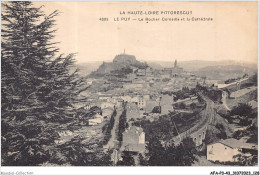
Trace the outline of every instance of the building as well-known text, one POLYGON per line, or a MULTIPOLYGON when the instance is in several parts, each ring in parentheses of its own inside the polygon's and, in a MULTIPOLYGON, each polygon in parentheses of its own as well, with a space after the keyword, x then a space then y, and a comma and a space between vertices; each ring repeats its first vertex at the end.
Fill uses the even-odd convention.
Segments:
POLYGON ((172 76, 174 77, 178 77, 182 75, 183 73, 183 68, 179 67, 177 64, 177 60, 175 60, 173 69, 172 70, 172 76))
POLYGON ((143 97, 139 97, 138 106, 140 109, 140 110, 144 110, 142 109, 146 106, 146 102, 143 97))
POLYGON ((123 88, 127 90, 130 89, 141 90, 144 86, 144 84, 140 83, 127 83, 129 84, 125 84, 124 83, 123 88))
POLYGON ((98 114, 96 114, 95 118, 91 119, 88 120, 89 124, 89 125, 93 126, 91 125, 96 125, 102 123, 104 119, 103 116, 102 116, 98 114))
POLYGON ((60 138, 54 141, 55 143, 60 145, 65 143, 66 142, 70 141, 70 140, 76 136, 78 134, 73 133, 72 131, 66 130, 67 131, 62 131, 58 132, 59 137, 60 138))
POLYGON ((258 102, 254 100, 253 100, 249 102, 248 101, 248 106, 249 104, 252 108, 253 109, 257 109, 258 105, 258 102))
POLYGON ((121 99, 125 102, 131 102, 132 98, 131 96, 127 95, 123 96, 121 96, 121 99))
POLYGON ((213 144, 211 144, 207 145, 207 160, 213 161, 226 162, 236 162, 238 161, 236 157, 235 156, 239 154, 244 154, 249 152, 247 151, 252 151, 257 150, 257 145, 243 142, 242 140, 237 140, 233 138, 228 138, 230 139, 222 140, 213 144))
POLYGON ((145 112, 147 113, 151 113, 156 106, 159 106, 159 103, 157 101, 153 100, 148 100, 146 103, 145 112))
POLYGON ((134 102, 130 102, 126 104, 126 118, 129 120, 133 118, 133 119, 140 118, 140 114, 139 109, 137 105, 138 104, 132 103, 134 102))
POLYGON ((115 106, 116 105, 110 102, 102 102, 100 106, 102 110, 108 108, 114 108, 115 106))
POLYGON ((110 118, 114 110, 114 108, 109 107, 102 110, 102 115, 103 117, 107 117, 110 118))
POLYGON ((169 68, 165 68, 163 69, 163 73, 162 75, 166 74, 170 76, 171 77, 179 77, 183 75, 184 75, 184 71, 183 68, 179 67, 177 63, 177 60, 175 60, 174 65, 174 67, 169 68))
POLYGON ((171 95, 165 94, 164 93, 160 99, 161 114, 163 114, 161 115, 167 114, 170 112, 168 111, 173 111, 173 96, 171 95))
POLYGON ((148 77, 153 75, 153 69, 151 67, 147 67, 145 70, 145 75, 148 77))
POLYGON ((146 74, 146 70, 144 69, 139 69, 137 70, 136 71, 136 76, 145 76, 146 74))
POLYGON ((144 133, 142 128, 134 126, 129 127, 131 128, 126 129, 123 133, 123 137, 121 150, 124 151, 140 152, 141 153, 145 151, 145 133, 144 133))

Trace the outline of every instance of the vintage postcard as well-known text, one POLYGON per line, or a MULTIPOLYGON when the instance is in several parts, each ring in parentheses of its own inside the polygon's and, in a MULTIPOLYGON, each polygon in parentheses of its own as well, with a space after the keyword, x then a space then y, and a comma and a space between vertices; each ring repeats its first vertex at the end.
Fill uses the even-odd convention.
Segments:
MULTIPOLYGON (((206 173, 212 175, 227 174, 258 175, 258 11, 257 1, 233 2, 218 2, 142 1, 138 2, 114 1, 1 1, 1 166, 3 175, 29 175, 46 174, 47 167, 59 169, 62 174, 66 175, 66 168, 77 169, 73 166, 84 166, 88 168, 92 166, 132 166, 133 171, 138 168, 147 169, 151 166, 168 166, 172 169, 179 165, 197 169, 193 166, 212 166, 206 173), (216 170, 224 165, 226 170, 216 170), (236 167, 241 170, 233 171, 231 167, 236 167), (12 166, 28 166, 19 168, 12 166), (29 166, 37 166, 37 169, 29 166)), ((133 174, 129 167, 124 168, 130 172, 121 174, 133 174)), ((183 173, 188 174, 185 168, 181 166, 183 173)), ((201 168, 196 173, 203 172, 201 168)))

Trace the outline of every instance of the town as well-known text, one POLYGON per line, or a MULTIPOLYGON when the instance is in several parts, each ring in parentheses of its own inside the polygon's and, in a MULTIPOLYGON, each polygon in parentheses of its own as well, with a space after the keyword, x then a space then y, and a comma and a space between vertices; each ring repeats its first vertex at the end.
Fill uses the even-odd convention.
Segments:
POLYGON ((80 119, 82 127, 76 131, 71 131, 67 130, 60 133, 60 140, 55 141, 61 145, 67 142, 77 135, 81 136, 88 145, 87 152, 98 152, 103 151, 109 155, 109 159, 113 165, 128 165, 131 160, 130 165, 153 165, 143 161, 147 156, 149 145, 157 139, 162 147, 186 145, 185 142, 188 138, 193 143, 196 155, 192 165, 230 165, 234 164, 241 165, 253 165, 257 164, 257 112, 257 98, 256 94, 257 88, 255 75, 250 76, 245 74, 240 78, 227 80, 226 83, 218 84, 204 76, 198 76, 181 68, 176 59, 171 67, 159 70, 151 68, 146 63, 142 63, 136 60, 135 56, 129 55, 124 53, 114 57, 113 63, 103 63, 97 71, 91 73, 87 80, 89 87, 83 94, 87 97, 87 101, 78 105, 79 112, 77 116, 80 119))

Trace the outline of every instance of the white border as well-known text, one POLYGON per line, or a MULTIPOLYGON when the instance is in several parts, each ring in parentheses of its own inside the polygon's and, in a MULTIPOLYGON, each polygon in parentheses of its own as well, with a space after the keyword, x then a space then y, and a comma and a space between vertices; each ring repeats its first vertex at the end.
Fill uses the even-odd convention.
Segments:
POLYGON ((204 166, 200 167, 193 166, 171 167, 151 167, 153 166, 143 167, 132 166, 126 167, 120 167, 114 166, 102 167, 98 166, 94 167, 79 167, 75 166, 71 167, 46 167, 43 166, 39 167, 2 167, 1 172, 13 172, 15 176, 17 172, 33 172, 32 176, 33 175, 64 175, 62 176, 71 175, 109 175, 113 176, 120 175, 151 175, 149 176, 158 175, 200 175, 198 176, 206 175, 210 175, 211 171, 221 172, 223 171, 224 173, 229 172, 231 173, 241 171, 250 171, 252 175, 254 171, 259 171, 258 167, 219 167, 208 167, 204 166))
MULTIPOLYGON (((230 166, 221 167, 213 166, 215 167, 199 166, 188 166, 176 167, 177 166, 170 167, 151 167, 153 166, 145 167, 140 167, 136 166, 130 167, 112 167, 114 166, 104 167, 98 166, 94 167, 90 166, 56 167, 43 167, 45 166, 37 167, 6 167, 0 166, 1 173, 5 172, 10 174, 7 175, 64 175, 62 176, 71 175, 109 175, 113 176, 120 175, 177 175, 199 175, 201 176, 206 175, 210 175, 211 171, 221 172, 225 172, 223 173, 229 172, 231 173, 241 171, 241 172, 246 171, 250 171, 252 175, 253 171, 259 171, 259 165, 255 167, 250 166, 240 167, 236 167, 230 166), (31 174, 27 172, 33 173, 31 174)), ((110 0, 75 0, 78 1, 112 1, 110 0)), ((257 0, 229 0, 230 1, 259 1, 257 0)), ((34 1, 61 1, 59 0, 31 0, 34 1)), ((259 28, 260 18, 260 14, 258 10, 258 28, 259 28)), ((174 1, 192 1, 198 2, 198 0, 175 0, 174 1)), ((258 52, 259 50, 259 44, 260 38, 258 33, 258 52)), ((258 70, 258 84, 260 81, 260 74, 258 70)), ((258 102, 260 99, 260 92, 258 88, 258 102)), ((260 65, 259 60, 259 51, 258 54, 258 69, 260 65)), ((161 1, 159 0, 141 0, 144 1, 161 1)), ((258 154, 258 163, 260 164, 259 152, 258 154)), ((123 1, 138 1, 136 0, 120 0, 123 1)), ((210 1, 212 0, 199 0, 200 1, 210 1)), ((224 2, 228 0, 226 0, 217 0, 224 2)), ((258 141, 260 141, 260 137, 258 134, 258 141)), ((259 10, 260 4, 258 3, 258 8, 259 10)), ((64 1, 72 1, 70 0, 61 0, 64 1)), ((165 1, 171 1, 173 0, 162 0, 165 1)), ((258 113, 260 109, 258 105, 258 113)), ((258 120, 258 126, 260 123, 258 120)), ((8 0, 6 1, 12 1, 8 0)), ((258 115, 259 118, 259 112, 258 115)), ((0 155, 1 158, 1 152, 0 155)))

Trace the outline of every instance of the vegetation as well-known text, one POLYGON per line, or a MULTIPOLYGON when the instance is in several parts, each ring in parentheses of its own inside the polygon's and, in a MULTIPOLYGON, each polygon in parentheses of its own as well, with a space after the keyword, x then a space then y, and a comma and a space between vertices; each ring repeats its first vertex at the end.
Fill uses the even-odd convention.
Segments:
POLYGON ((229 84, 237 81, 241 79, 241 77, 237 77, 239 78, 232 78, 225 81, 224 82, 225 84, 229 84))
POLYGON ((186 104, 182 102, 180 103, 178 103, 174 104, 174 107, 180 109, 186 109, 186 104))
POLYGON ((245 103, 240 103, 239 105, 233 108, 232 109, 230 113, 231 116, 236 115, 247 117, 251 115, 253 111, 251 106, 245 103))
POLYGON ((175 123, 177 127, 179 132, 182 132, 194 125, 195 122, 197 117, 197 114, 193 113, 184 113, 176 114, 173 112, 168 114, 169 115, 160 116, 158 120, 151 121, 147 120, 142 120, 133 122, 132 125, 140 127, 142 127, 146 135, 146 140, 150 141, 153 138, 159 138, 163 141, 170 141, 173 137, 177 135, 177 131, 173 125, 173 121, 175 123))
POLYGON ((152 113, 161 113, 161 107, 159 106, 155 106, 152 111, 152 113))
POLYGON ((193 111, 196 107, 196 103, 191 103, 190 106, 190 107, 193 111))
POLYGON ((148 164, 144 156, 140 153, 139 152, 138 157, 139 165, 143 166, 147 166, 148 164))
POLYGON ((132 69, 129 67, 123 67, 123 68, 119 70, 115 70, 111 71, 111 75, 113 75, 117 77, 124 78, 128 75, 127 74, 133 73, 133 69, 132 69))
POLYGON ((253 124, 249 127, 244 130, 239 130, 234 132, 232 136, 233 138, 240 139, 245 136, 249 136, 250 138, 246 141, 249 143, 257 143, 258 139, 258 128, 256 124, 255 123, 253 124))
POLYGON ((110 121, 106 124, 103 126, 102 131, 104 135, 104 141, 103 145, 106 145, 110 139, 111 137, 111 132, 114 126, 115 118, 116 114, 117 114, 116 110, 114 110, 112 115, 111 116, 110 121))
POLYGON ((225 129, 223 125, 224 124, 218 123, 214 126, 219 130, 219 133, 216 134, 216 138, 217 137, 220 139, 227 139, 227 135, 225 131, 225 129))
POLYGON ((258 78, 257 73, 254 74, 254 75, 249 78, 249 81, 253 83, 255 84, 253 85, 257 85, 258 80, 257 82, 258 78))
POLYGON ((191 96, 195 96, 196 94, 196 89, 190 89, 187 87, 183 87, 182 90, 176 91, 178 92, 173 92, 174 96, 174 101, 180 100, 183 99, 190 98, 191 96))
POLYGON ((78 119, 79 118, 81 120, 85 120, 90 118, 97 114, 101 114, 102 116, 102 111, 100 107, 95 106, 93 107, 92 107, 88 110, 84 109, 86 108, 81 108, 77 109, 76 113, 78 114, 76 115, 78 119))
POLYGON ((177 135, 176 131, 173 131, 173 128, 168 118, 159 118, 158 120, 151 122, 149 120, 145 120, 137 121, 132 123, 133 126, 138 126, 142 127, 146 135, 146 140, 150 141, 151 139, 155 137, 160 138, 165 141, 171 140, 173 136, 177 135))
POLYGON ((210 88, 205 87, 200 85, 197 85, 196 88, 197 90, 202 91, 204 95, 208 96, 212 101, 217 102, 221 102, 222 95, 222 91, 221 90, 217 90, 210 88))
POLYGON ((169 82, 170 80, 170 78, 164 78, 163 77, 162 82, 169 82))
POLYGON ((55 22, 54 18, 60 13, 56 11, 47 16, 42 12, 41 8, 36 8, 32 6, 32 2, 26 1, 13 1, 2 3, 3 11, 1 15, 2 19, 2 36, 1 61, 2 77, 1 82, 2 86, 1 97, 2 95, 1 122, 2 144, 1 148, 2 160, 2 165, 9 166, 27 166, 38 165, 51 160, 69 162, 70 155, 62 153, 63 149, 56 145, 55 140, 59 137, 57 132, 64 130, 68 124, 75 123, 76 109, 74 104, 86 100, 79 94, 86 89, 84 79, 78 76, 78 69, 71 73, 72 68, 74 65, 74 54, 56 56, 59 50, 52 41, 56 30, 52 29, 55 22))
POLYGON ((206 145, 209 144, 213 143, 220 140, 221 139, 227 139, 227 136, 225 126, 224 128, 223 124, 218 123, 214 126, 211 126, 210 129, 207 130, 205 134, 205 138, 204 141, 206 145))
POLYGON ((147 148, 148 152, 145 156, 145 158, 139 156, 140 165, 157 166, 191 166, 192 163, 194 163, 195 159, 196 152, 195 145, 192 139, 190 138, 185 138, 180 145, 176 146, 174 146, 173 142, 171 145, 167 146, 163 146, 158 138, 154 138, 149 141, 147 148))
POLYGON ((123 133, 124 132, 126 128, 128 128, 129 125, 128 125, 126 117, 126 110, 125 108, 121 115, 119 120, 118 133, 118 141, 122 141, 123 133))
POLYGON ((118 161, 117 164, 119 166, 135 166, 135 161, 131 153, 132 152, 127 151, 123 151, 122 154, 122 161, 118 161))
POLYGON ((257 155, 247 156, 248 155, 239 154, 237 156, 236 154, 233 158, 237 160, 238 160, 238 165, 245 166, 252 166, 257 165, 258 162, 257 155))

